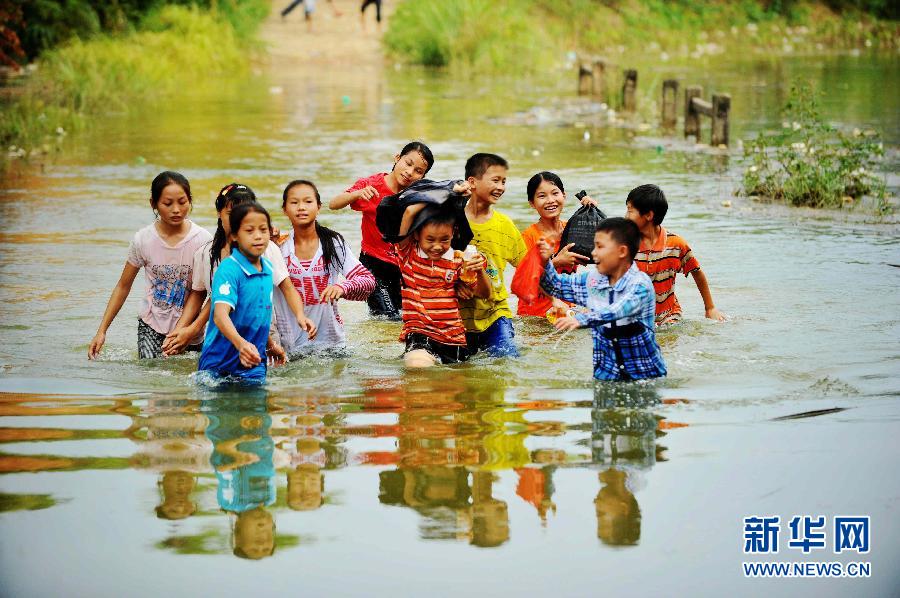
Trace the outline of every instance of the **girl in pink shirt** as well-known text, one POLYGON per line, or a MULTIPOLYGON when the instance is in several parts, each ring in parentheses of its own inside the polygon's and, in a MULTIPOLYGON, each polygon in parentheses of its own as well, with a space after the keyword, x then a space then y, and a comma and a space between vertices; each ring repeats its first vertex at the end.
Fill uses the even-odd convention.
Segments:
POLYGON ((173 329, 181 314, 185 299, 191 289, 193 255, 199 247, 211 239, 211 234, 188 219, 192 206, 192 199, 188 180, 178 172, 165 171, 156 176, 151 185, 150 205, 157 217, 154 223, 139 230, 135 235, 130 245, 126 262, 119 280, 113 290, 99 327, 89 346, 88 356, 90 360, 98 357, 106 339, 106 332, 123 305, 141 268, 145 270, 146 284, 138 321, 138 352, 141 359, 162 357, 162 344, 167 334, 173 329))

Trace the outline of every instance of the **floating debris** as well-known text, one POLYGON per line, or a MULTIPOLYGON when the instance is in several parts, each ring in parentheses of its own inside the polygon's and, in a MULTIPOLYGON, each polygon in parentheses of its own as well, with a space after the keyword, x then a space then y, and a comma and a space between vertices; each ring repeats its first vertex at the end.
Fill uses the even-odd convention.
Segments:
POLYGON ((846 410, 847 408, 836 407, 825 409, 815 410, 773 418, 772 421, 779 421, 801 419, 814 417, 841 412, 846 410))

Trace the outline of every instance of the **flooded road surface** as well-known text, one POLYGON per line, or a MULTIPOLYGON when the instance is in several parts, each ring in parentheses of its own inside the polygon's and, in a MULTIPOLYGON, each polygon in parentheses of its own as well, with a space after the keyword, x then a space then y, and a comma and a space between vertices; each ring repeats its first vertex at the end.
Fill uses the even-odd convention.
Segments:
MULTIPOLYGON (((99 120, 91 130, 66 140, 67 152, 45 171, 14 179, 0 193, 0 531, 0 577, 9 595, 49 595, 67 588, 99 595, 306 593, 596 595, 611 590, 633 594, 838 595, 885 596, 897 592, 900 554, 900 439, 900 240, 896 226, 860 216, 792 210, 731 197, 740 172, 735 156, 704 153, 636 128, 516 121, 520 114, 559 114, 575 89, 561 81, 455 81, 444 75, 406 69, 359 73, 336 67, 326 75, 283 72, 277 64, 248 81, 227 81, 189 91, 175 103, 99 120), (436 155, 433 178, 461 177, 464 160, 475 151, 496 151, 511 161, 509 188, 499 205, 522 229, 535 220, 524 193, 526 179, 544 168, 559 173, 571 194, 586 188, 609 214, 622 214, 627 190, 648 181, 661 185, 671 202, 665 225, 690 241, 729 323, 708 322, 691 279, 675 284, 687 320, 659 335, 670 377, 652 385, 600 385, 591 382, 590 343, 586 330, 559 339, 544 320, 516 322, 522 359, 495 361, 481 356, 462 366, 415 373, 403 372, 397 324, 367 320, 362 304, 342 303, 353 356, 343 359, 310 358, 270 372, 269 385, 257 394, 212 395, 192 385, 196 356, 140 363, 135 356, 137 288, 111 328, 101 361, 89 363, 85 354, 135 231, 152 220, 146 189, 162 169, 181 170, 193 184, 196 223, 212 229, 214 193, 233 179, 249 184, 275 214, 284 184, 295 178, 311 178, 328 198, 367 174, 390 168, 393 154, 413 138, 426 140, 436 155), (871 576, 864 579, 745 579, 741 562, 870 562, 871 576), (745 555, 745 516, 780 516, 779 554, 745 555), (871 551, 834 553, 836 516, 871 516, 871 551), (788 545, 794 515, 827 518, 826 548, 806 554, 788 545)), ((777 59, 671 72, 655 66, 642 82, 674 76, 733 93, 734 139, 781 122, 776 110, 798 74, 829 91, 822 109, 835 123, 879 128, 890 146, 900 142, 897 97, 897 58, 861 56, 777 59)), ((354 212, 324 213, 320 219, 359 247, 359 220, 354 212)))

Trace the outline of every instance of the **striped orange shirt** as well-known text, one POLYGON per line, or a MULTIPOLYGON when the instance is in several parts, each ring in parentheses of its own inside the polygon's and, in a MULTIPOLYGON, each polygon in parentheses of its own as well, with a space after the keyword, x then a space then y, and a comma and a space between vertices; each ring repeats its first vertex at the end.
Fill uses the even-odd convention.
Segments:
POLYGON ((399 340, 404 341, 410 333, 418 333, 448 345, 466 345, 465 329, 460 314, 458 301, 455 288, 463 262, 458 258, 447 258, 453 254, 451 249, 444 257, 434 260, 428 257, 423 257, 414 240, 407 243, 395 245, 403 282, 402 295, 402 314, 403 326, 399 340))
POLYGON ((656 325, 673 322, 681 319, 682 310, 674 292, 674 286, 677 274, 681 271, 685 277, 701 267, 693 254, 691 249, 683 238, 661 227, 653 248, 648 248, 643 238, 634 260, 639 270, 646 273, 652 280, 656 296, 656 325))

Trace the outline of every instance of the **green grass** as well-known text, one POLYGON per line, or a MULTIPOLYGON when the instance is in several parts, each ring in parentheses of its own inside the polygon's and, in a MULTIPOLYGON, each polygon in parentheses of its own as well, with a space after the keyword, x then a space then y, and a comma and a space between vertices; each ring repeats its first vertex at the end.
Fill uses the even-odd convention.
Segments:
POLYGON ((836 129, 818 115, 816 97, 807 84, 794 85, 784 110, 784 121, 780 130, 761 134, 746 144, 745 157, 748 163, 743 175, 741 192, 745 195, 763 199, 783 201, 791 205, 821 208, 851 208, 859 204, 862 198, 870 197, 875 213, 884 214, 891 210, 884 179, 877 174, 884 154, 883 145, 875 131, 864 131, 857 129, 847 132, 836 129))
POLYGON ((85 40, 75 38, 42 55, 37 68, 0 106, 0 161, 29 157, 53 150, 64 135, 85 125, 90 119, 108 110, 127 110, 136 104, 169 96, 205 77, 226 73, 240 74, 248 69, 254 41, 251 33, 265 16, 269 3, 259 1, 236 3, 223 0, 216 11, 205 11, 195 6, 165 6, 146 15, 137 30, 118 36, 98 36, 85 40))
POLYGON ((658 56, 664 52, 673 58, 689 58, 703 52, 750 46, 763 50, 780 50, 787 44, 824 44, 829 48, 863 46, 888 49, 900 47, 900 26, 897 21, 883 20, 852 9, 838 15, 821 2, 731 0, 518 0, 514 2, 492 2, 488 0, 405 0, 399 5, 385 36, 385 45, 394 58, 425 66, 459 68, 481 72, 539 72, 562 63, 566 53, 572 51, 582 54, 638 54, 658 56))

